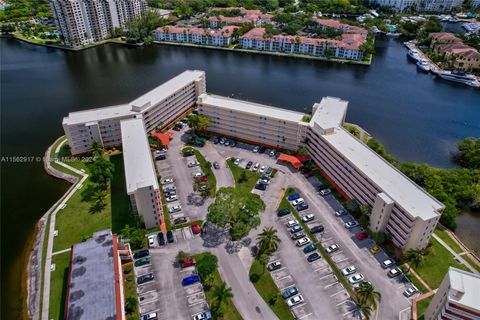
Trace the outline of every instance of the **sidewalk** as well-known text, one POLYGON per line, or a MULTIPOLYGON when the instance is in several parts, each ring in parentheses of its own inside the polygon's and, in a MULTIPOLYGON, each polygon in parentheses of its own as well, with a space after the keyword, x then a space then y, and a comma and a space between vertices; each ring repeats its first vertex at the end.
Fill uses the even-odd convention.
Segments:
POLYGON ((457 261, 458 261, 467 267, 472 273, 476 274, 480 274, 478 271, 462 258, 461 255, 462 253, 459 254, 457 253, 447 244, 438 236, 434 233, 431 235, 454 256, 457 261))

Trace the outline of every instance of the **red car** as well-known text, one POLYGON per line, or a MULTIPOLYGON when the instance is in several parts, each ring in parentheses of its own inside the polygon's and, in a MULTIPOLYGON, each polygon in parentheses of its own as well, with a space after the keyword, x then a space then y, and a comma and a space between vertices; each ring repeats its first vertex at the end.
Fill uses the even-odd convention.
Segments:
POLYGON ((208 177, 201 177, 197 178, 197 179, 203 182, 207 182, 208 181, 208 177))
POLYGON ((187 268, 185 267, 195 266, 196 264, 196 260, 194 259, 190 259, 192 258, 187 257, 183 263, 181 264, 181 268, 187 268))
POLYGON ((362 240, 366 239, 368 236, 368 234, 364 232, 362 232, 357 234, 356 233, 356 238, 361 241, 362 240))
POLYGON ((193 223, 192 222, 192 226, 191 226, 193 234, 199 234, 201 231, 200 227, 197 224, 193 223))

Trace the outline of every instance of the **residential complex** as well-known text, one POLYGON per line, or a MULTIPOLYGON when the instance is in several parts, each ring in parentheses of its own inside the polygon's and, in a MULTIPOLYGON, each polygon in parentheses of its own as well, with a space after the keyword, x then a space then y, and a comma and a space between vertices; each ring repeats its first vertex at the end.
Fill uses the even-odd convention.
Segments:
POLYGON ((65 314, 64 319, 100 319, 125 320, 124 305, 124 300, 123 274, 121 266, 120 251, 122 245, 118 243, 116 235, 112 235, 111 230, 105 230, 94 233, 93 237, 83 242, 76 244, 71 247, 70 263, 69 266, 67 291, 65 297, 65 314))
POLYGON ((125 104, 70 113, 63 120, 63 127, 73 154, 80 154, 88 152, 93 141, 97 141, 107 148, 117 147, 122 144, 120 121, 125 119, 142 118, 147 132, 151 132, 158 127, 162 128, 167 126, 174 121, 194 105, 199 95, 206 92, 205 75, 204 71, 188 70, 184 72, 129 103, 125 104))
POLYGON ((341 35, 342 40, 312 38, 301 36, 295 36, 277 35, 267 36, 265 28, 254 28, 240 37, 240 44, 243 49, 250 49, 254 50, 302 54, 316 56, 323 56, 332 57, 340 59, 361 60, 363 57, 363 52, 360 46, 367 41, 362 34, 357 34, 345 33, 341 35))
POLYGON ((456 70, 461 70, 469 72, 473 71, 480 70, 480 53, 474 48, 464 44, 462 40, 451 33, 441 32, 430 34, 432 41, 430 46, 434 53, 440 55, 449 60, 453 60, 453 68, 456 70))
POLYGON ((425 320, 437 320, 476 319, 480 319, 480 301, 479 297, 480 287, 480 276, 457 268, 450 267, 448 272, 445 276, 440 286, 437 290, 424 315, 425 320))
POLYGON ((157 28, 154 33, 156 41, 174 42, 199 44, 215 46, 228 46, 235 40, 234 31, 239 27, 233 26, 225 26, 219 29, 208 29, 192 27, 192 28, 169 26, 157 28))
POLYGON ((342 32, 342 34, 356 34, 360 35, 365 39, 367 38, 368 34, 368 30, 365 29, 360 27, 347 24, 341 22, 337 20, 329 19, 321 19, 315 16, 312 20, 317 24, 317 27, 319 27, 323 29, 333 29, 342 32))
POLYGON ((255 26, 259 26, 263 23, 271 23, 272 15, 267 13, 263 13, 259 10, 249 10, 242 8, 232 7, 227 8, 212 8, 209 12, 214 12, 219 10, 226 11, 238 11, 240 15, 235 16, 211 15, 208 19, 211 28, 217 28, 223 25, 239 25, 249 23, 253 24, 255 26))
POLYGON ((146 4, 145 0, 104 0, 100 1, 80 0, 49 0, 52 10, 54 19, 65 45, 74 47, 84 45, 106 39, 111 36, 115 28, 125 28, 127 21, 140 15, 146 10, 146 4))
POLYGON ((144 125, 142 118, 121 121, 122 143, 126 185, 129 198, 132 210, 137 213, 148 229, 158 226, 163 218, 161 196, 159 189, 157 175, 155 170, 149 145, 144 125))
POLYGON ((372 4, 377 4, 383 7, 393 7, 397 9, 397 11, 402 11, 414 9, 421 12, 448 12, 454 9, 462 8, 463 0, 374 0, 369 3, 372 4))
POLYGON ((304 145, 305 136, 308 123, 302 121, 304 114, 297 112, 287 110, 245 101, 214 95, 202 94, 199 98, 197 102, 200 114, 208 116, 210 120, 210 125, 208 130, 219 134, 276 148, 282 148, 291 150, 295 150, 304 145))

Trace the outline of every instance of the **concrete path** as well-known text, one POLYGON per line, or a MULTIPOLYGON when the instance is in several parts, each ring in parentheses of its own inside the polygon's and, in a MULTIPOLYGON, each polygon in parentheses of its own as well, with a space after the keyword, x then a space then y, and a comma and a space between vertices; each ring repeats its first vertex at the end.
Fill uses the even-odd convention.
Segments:
POLYGON ((476 274, 480 274, 479 272, 466 261, 461 257, 461 254, 456 253, 449 245, 442 240, 439 236, 434 233, 431 235, 454 256, 456 260, 457 260, 468 268, 472 273, 476 274))
POLYGON ((212 147, 212 144, 208 143, 202 148, 197 149, 200 151, 207 161, 209 161, 213 164, 215 161, 219 163, 221 169, 214 169, 212 165, 212 170, 215 176, 216 180, 216 186, 217 190, 224 187, 234 186, 234 179, 232 174, 230 170, 225 170, 228 166, 225 158, 218 152, 216 148, 212 147))

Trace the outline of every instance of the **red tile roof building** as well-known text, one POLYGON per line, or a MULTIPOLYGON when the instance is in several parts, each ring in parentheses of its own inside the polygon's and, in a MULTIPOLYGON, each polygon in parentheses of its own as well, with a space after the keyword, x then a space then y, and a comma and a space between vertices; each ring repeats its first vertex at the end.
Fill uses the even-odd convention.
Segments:
POLYGON ((450 33, 442 32, 435 33, 430 33, 430 37, 432 38, 431 47, 434 53, 441 55, 447 58, 452 58, 452 65, 456 70, 469 71, 467 72, 480 70, 480 53, 476 49, 464 44, 462 40, 450 33))
POLYGON ((326 29, 329 28, 339 31, 340 31, 345 34, 357 34, 361 35, 364 39, 366 39, 368 35, 368 31, 365 29, 360 27, 347 24, 339 22, 340 21, 329 19, 321 19, 317 17, 313 17, 313 19, 312 19, 317 25, 320 28, 326 29))
POLYGON ((232 7, 227 8, 212 8, 211 12, 220 10, 225 11, 239 10, 240 16, 231 17, 220 15, 213 15, 208 18, 210 23, 210 28, 217 28, 221 25, 238 25, 242 24, 251 23, 255 26, 259 26, 263 23, 270 23, 273 16, 267 13, 263 13, 259 10, 249 10, 242 8, 232 7))
POLYGON ((278 35, 268 36, 266 32, 265 28, 254 28, 240 37, 240 44, 242 48, 264 51, 275 51, 279 52, 303 54, 317 56, 329 56, 341 59, 360 60, 364 57, 360 46, 366 41, 361 34, 342 34, 342 40, 315 38, 300 36, 278 35))
POLYGON ((239 27, 233 26, 225 26, 220 29, 209 29, 192 27, 192 28, 169 26, 164 26, 166 27, 157 28, 155 32, 155 40, 158 41, 192 43, 217 46, 227 46, 231 44, 234 39, 233 33, 239 27))

